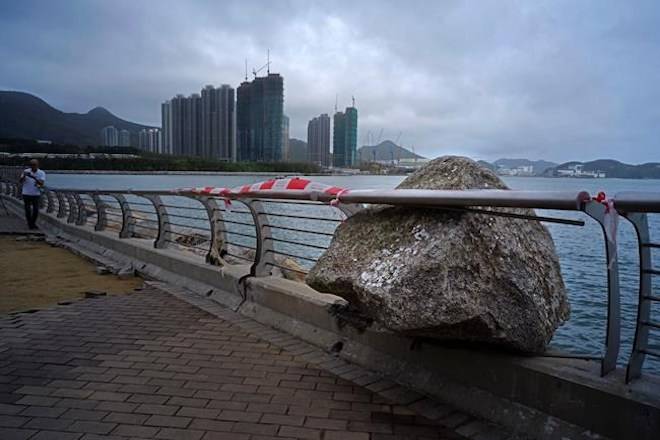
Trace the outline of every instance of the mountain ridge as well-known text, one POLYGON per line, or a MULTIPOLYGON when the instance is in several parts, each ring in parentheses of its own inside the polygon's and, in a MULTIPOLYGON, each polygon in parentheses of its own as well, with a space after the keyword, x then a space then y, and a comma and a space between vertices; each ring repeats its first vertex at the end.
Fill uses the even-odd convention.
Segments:
POLYGON ((396 144, 390 140, 385 140, 376 145, 362 145, 357 151, 356 155, 359 162, 384 161, 396 161, 399 159, 425 159, 424 157, 396 144))
POLYGON ((579 165, 583 165, 583 170, 588 172, 593 171, 600 171, 605 173, 607 178, 623 178, 646 179, 660 179, 660 162, 651 162, 635 165, 622 162, 612 159, 596 159, 596 160, 584 162, 576 161, 571 161, 560 164, 553 168, 547 170, 543 175, 550 176, 554 176, 558 175, 557 170, 562 169, 566 169, 570 166, 579 165))
POLYGON ((52 106, 41 98, 26 92, 14 91, 0 91, 0 138, 15 138, 48 140, 55 143, 79 145, 97 145, 101 143, 100 132, 102 128, 113 124, 118 130, 126 129, 131 132, 131 143, 135 146, 139 130, 152 127, 119 118, 103 107, 97 106, 85 113, 66 113, 52 106))

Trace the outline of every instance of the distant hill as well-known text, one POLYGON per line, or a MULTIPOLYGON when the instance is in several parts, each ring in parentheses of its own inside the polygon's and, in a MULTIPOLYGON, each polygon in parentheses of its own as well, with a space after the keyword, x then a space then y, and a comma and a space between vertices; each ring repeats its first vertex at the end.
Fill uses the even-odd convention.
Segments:
POLYGON ((627 164, 615 160, 605 159, 601 159, 588 162, 567 162, 546 170, 545 175, 553 176, 557 175, 556 169, 566 169, 570 166, 582 164, 584 171, 601 171, 606 173, 606 177, 611 178, 657 179, 660 179, 660 163, 655 162, 636 165, 627 164))
POLYGON ((357 160, 360 162, 381 161, 388 161, 402 159, 423 159, 425 158, 414 153, 407 149, 397 145, 393 142, 389 140, 386 140, 374 146, 362 146, 357 151, 357 160))
POLYGON ((296 162, 298 163, 307 162, 308 158, 308 153, 307 142, 293 138, 289 138, 289 153, 288 162, 296 162))
POLYGON ((492 171, 496 171, 496 166, 492 163, 482 160, 478 160, 477 163, 483 167, 490 169, 492 171))
POLYGON ((142 129, 151 127, 123 120, 117 117, 102 107, 97 107, 84 114, 76 113, 66 113, 54 108, 41 99, 28 93, 9 91, 0 91, 0 138, 15 138, 49 140, 59 144, 90 145, 100 145, 100 129, 110 125, 115 126, 118 130, 125 129, 131 132, 133 145, 137 145, 137 133, 142 129))
POLYGON ((543 174, 546 170, 557 166, 557 163, 541 160, 534 161, 527 159, 510 159, 504 158, 496 160, 493 164, 497 167, 509 168, 510 169, 523 166, 532 166, 533 168, 534 174, 543 174))

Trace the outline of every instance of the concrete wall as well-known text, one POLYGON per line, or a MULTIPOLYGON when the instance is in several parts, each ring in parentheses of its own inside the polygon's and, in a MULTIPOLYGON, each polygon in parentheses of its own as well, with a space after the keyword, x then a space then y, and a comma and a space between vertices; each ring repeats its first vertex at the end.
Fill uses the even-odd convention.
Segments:
MULTIPOLYGON (((285 331, 325 349, 342 345, 339 356, 381 373, 398 382, 469 412, 534 437, 549 439, 608 437, 626 439, 660 439, 660 380, 649 378, 625 386, 622 371, 600 378, 598 363, 588 360, 541 357, 521 357, 496 352, 468 350, 413 340, 390 332, 375 325, 361 329, 339 312, 347 301, 332 295, 322 294, 301 283, 273 277, 261 278, 249 277, 249 265, 217 267, 205 264, 201 258, 166 249, 154 249, 149 240, 119 239, 114 233, 93 231, 90 227, 62 223, 52 215, 44 214, 39 225, 69 249, 111 266, 131 266, 144 276, 178 285, 211 298, 260 322, 285 331)), ((13 200, 8 205, 20 212, 19 204, 13 200)))

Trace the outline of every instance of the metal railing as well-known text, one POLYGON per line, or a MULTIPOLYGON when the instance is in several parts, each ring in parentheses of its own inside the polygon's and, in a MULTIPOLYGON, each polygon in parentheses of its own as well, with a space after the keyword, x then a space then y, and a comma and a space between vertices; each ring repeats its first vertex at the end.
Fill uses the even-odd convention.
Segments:
MULTIPOLYGON (((338 225, 368 204, 376 204, 465 211, 481 214, 581 226, 585 223, 580 220, 524 214, 512 209, 501 211, 492 208, 524 208, 583 212, 601 226, 605 251, 607 284, 607 313, 604 348, 600 363, 603 376, 615 370, 621 343, 621 303, 615 226, 619 215, 632 223, 637 233, 640 257, 640 285, 635 337, 632 352, 628 359, 627 382, 639 377, 646 356, 660 356, 648 346, 649 332, 660 329, 660 319, 652 319, 650 303, 660 301, 652 291, 651 277, 660 275, 660 271, 652 266, 650 250, 660 246, 650 241, 647 214, 660 212, 660 193, 622 193, 609 200, 594 199, 586 192, 483 190, 450 191, 440 190, 391 190, 375 191, 359 190, 344 192, 258 190, 243 192, 226 192, 221 195, 203 194, 192 191, 136 191, 61 189, 47 188, 44 199, 44 211, 60 221, 100 231, 115 231, 121 239, 138 238, 152 240, 155 248, 177 248, 203 255, 207 263, 215 265, 236 264, 249 265, 250 276, 269 277, 276 270, 293 277, 302 277, 328 247, 338 225)), ((19 198, 19 188, 15 182, 0 182, 0 193, 19 198)))

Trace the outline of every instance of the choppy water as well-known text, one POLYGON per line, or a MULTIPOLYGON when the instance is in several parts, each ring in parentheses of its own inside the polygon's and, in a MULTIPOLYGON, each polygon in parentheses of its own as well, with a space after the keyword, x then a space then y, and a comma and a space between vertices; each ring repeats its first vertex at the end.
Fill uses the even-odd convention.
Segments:
MULTIPOLYGON (((593 220, 581 213, 556 211, 538 212, 543 215, 586 220, 586 226, 580 227, 550 223, 546 224, 554 239, 571 304, 571 316, 569 321, 557 331, 551 345, 556 348, 575 353, 598 355, 603 350, 607 300, 605 268, 604 245, 600 228, 593 220)), ((119 189, 169 189, 194 186, 219 186, 230 187, 265 180, 266 176, 152 175, 53 175, 49 175, 49 185, 53 187, 119 189)), ((622 346, 620 362, 626 362, 634 335, 634 321, 636 313, 638 292, 638 251, 633 228, 624 219, 620 224, 618 237, 622 304, 622 346)), ((526 178, 509 177, 504 179, 512 189, 542 190, 585 190, 593 194, 603 190, 610 195, 623 191, 660 191, 660 180, 593 179, 587 180, 573 179, 526 178)), ((312 178, 327 183, 352 189, 393 188, 404 178, 399 176, 324 176, 312 178)), ((660 243, 660 215, 651 215, 649 219, 652 241, 660 243)), ((660 361, 648 357, 644 369, 660 375, 660 361)), ((652 348, 660 351, 660 331, 655 331, 652 341, 652 348)), ((660 322, 660 304, 655 303, 652 313, 660 322)), ((654 249, 653 260, 660 263, 660 249, 654 249)), ((656 294, 660 293, 660 281, 655 276, 654 287, 656 294)))

